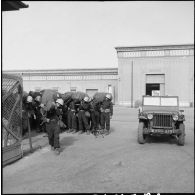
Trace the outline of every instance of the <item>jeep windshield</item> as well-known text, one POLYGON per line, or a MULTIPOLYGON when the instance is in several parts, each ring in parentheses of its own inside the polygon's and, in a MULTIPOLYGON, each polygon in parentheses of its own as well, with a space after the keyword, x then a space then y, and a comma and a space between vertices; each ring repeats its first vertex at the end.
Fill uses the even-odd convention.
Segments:
POLYGON ((163 97, 159 96, 144 96, 143 99, 143 105, 146 106, 178 106, 178 97, 171 97, 161 96, 163 97))

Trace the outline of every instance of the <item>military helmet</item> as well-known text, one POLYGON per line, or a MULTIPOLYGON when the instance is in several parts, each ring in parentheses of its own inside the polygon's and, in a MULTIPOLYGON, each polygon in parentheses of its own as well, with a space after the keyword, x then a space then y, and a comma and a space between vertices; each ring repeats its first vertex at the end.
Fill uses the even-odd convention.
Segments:
POLYGON ((34 99, 39 102, 41 101, 41 96, 38 96, 34 99))
POLYGON ((27 96, 27 103, 32 103, 33 99, 32 96, 27 96))
POLYGON ((85 96, 84 99, 85 102, 89 102, 89 97, 85 96))
POLYGON ((64 102, 63 99, 60 98, 56 100, 56 103, 58 103, 63 106, 64 102))
POLYGON ((111 95, 109 93, 108 95, 107 93, 106 98, 111 99, 111 95))

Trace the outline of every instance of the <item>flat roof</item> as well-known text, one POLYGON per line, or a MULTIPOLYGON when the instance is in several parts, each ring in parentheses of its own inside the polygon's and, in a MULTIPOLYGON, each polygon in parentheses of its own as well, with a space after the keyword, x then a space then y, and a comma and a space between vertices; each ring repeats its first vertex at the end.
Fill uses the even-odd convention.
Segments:
POLYGON ((156 45, 140 46, 119 46, 114 48, 118 51, 141 51, 156 50, 160 50, 165 49, 169 50, 174 49, 194 49, 194 44, 180 44, 176 45, 156 45))
POLYGON ((92 74, 103 74, 101 73, 108 74, 118 74, 118 68, 98 68, 94 69, 48 69, 42 70, 44 69, 36 70, 7 70, 3 70, 4 73, 11 73, 28 74, 87 74, 85 73, 92 74))

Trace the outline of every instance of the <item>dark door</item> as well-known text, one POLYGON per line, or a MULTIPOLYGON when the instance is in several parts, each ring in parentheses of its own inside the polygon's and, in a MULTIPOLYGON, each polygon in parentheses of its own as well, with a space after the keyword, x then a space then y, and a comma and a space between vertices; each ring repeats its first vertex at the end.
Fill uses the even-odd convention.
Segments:
POLYGON ((146 84, 146 95, 152 96, 152 91, 160 91, 160 84, 155 83, 157 84, 151 83, 153 84, 146 84))

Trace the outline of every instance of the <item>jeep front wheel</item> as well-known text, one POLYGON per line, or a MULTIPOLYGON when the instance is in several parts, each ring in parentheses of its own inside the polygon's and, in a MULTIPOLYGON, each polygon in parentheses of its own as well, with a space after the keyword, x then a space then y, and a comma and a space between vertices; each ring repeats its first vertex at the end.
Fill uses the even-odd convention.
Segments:
POLYGON ((179 145, 183 146, 185 143, 185 127, 183 123, 180 123, 179 128, 181 132, 180 136, 179 134, 178 137, 178 145, 179 145))
POLYGON ((138 143, 143 144, 145 143, 145 137, 143 133, 144 125, 144 123, 143 122, 139 122, 138 129, 138 143))

